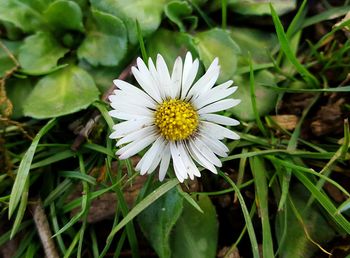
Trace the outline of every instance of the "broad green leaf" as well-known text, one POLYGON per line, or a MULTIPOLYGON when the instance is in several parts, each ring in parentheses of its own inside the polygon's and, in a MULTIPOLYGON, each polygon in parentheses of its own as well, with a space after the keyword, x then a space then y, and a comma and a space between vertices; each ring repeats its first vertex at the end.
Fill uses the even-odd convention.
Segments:
POLYGON ((200 58, 204 64, 205 68, 208 68, 214 59, 217 57, 219 58, 219 63, 221 67, 220 75, 218 80, 218 84, 224 82, 230 79, 235 73, 237 66, 237 62, 240 51, 239 47, 230 36, 227 32, 221 29, 216 28, 196 34, 195 41, 200 58))
POLYGON ((80 62, 78 66, 86 70, 93 78, 96 84, 96 85, 100 91, 102 93, 106 92, 112 85, 113 87, 113 79, 116 79, 123 69, 123 67, 118 66, 114 67, 110 67, 100 66, 94 67, 90 65, 86 62, 80 62))
POLYGON ((305 210, 306 203, 309 197, 306 193, 306 189, 297 184, 289 195, 285 209, 277 214, 276 221, 276 238, 280 247, 279 252, 281 257, 286 258, 302 257, 305 258, 314 257, 313 254, 319 249, 315 244, 311 242, 310 238, 314 241, 322 246, 333 238, 336 235, 334 231, 322 214, 318 208, 314 205, 305 210), (305 234, 306 229, 309 237, 305 234))
POLYGON ((22 69, 22 72, 34 75, 39 75, 44 74, 49 72, 57 66, 58 60, 64 56, 69 50, 61 46, 52 35, 46 32, 39 31, 35 34, 27 37, 24 42, 24 44, 20 46, 18 58, 22 69))
POLYGON ((191 6, 188 2, 184 1, 179 1, 175 0, 177 1, 172 1, 167 4, 164 9, 164 12, 168 19, 175 23, 179 28, 181 32, 185 32, 185 27, 183 23, 182 19, 189 16, 192 12, 192 8, 191 6))
MULTIPOLYGON (((194 47, 191 36, 185 33, 175 32, 163 29, 157 30, 148 41, 147 47, 147 51, 150 57, 155 61, 157 54, 161 54, 164 58, 170 70, 173 68, 174 61, 177 56, 181 56, 188 50, 194 50, 194 47)), ((197 52, 191 51, 193 56, 197 52)))
MULTIPOLYGON (((243 15, 270 15, 269 3, 271 2, 274 6, 278 14, 278 15, 282 15, 286 13, 294 10, 297 6, 297 1, 295 0, 251 0, 247 1, 237 0, 227 0, 228 6, 232 11, 243 15)), ((216 10, 220 8, 221 4, 221 0, 215 0, 211 7, 212 10, 216 10)))
POLYGON ((40 140, 56 123, 56 119, 51 119, 38 133, 34 138, 29 148, 24 155, 20 163, 17 173, 15 181, 12 187, 9 203, 9 218, 11 217, 14 211, 18 205, 20 201, 22 195, 25 190, 25 185, 27 181, 29 174, 31 164, 38 144, 40 140))
POLYGON ((98 98, 99 93, 93 80, 89 74, 84 70, 78 67, 72 65, 44 77, 38 82, 26 101, 23 107, 25 115, 37 118, 41 118, 56 117, 68 114, 70 114, 85 108, 98 98))
POLYGON ((45 17, 49 23, 54 29, 71 30, 75 30, 83 32, 84 31, 83 20, 83 15, 79 5, 73 1, 63 0, 59 0, 52 3, 44 13, 45 17))
POLYGON ((249 52, 251 55, 251 57, 254 63, 265 63, 271 61, 269 54, 278 43, 276 35, 273 33, 269 33, 269 32, 251 28, 244 28, 236 27, 230 30, 230 35, 239 46, 241 50, 241 55, 238 61, 239 67, 242 65, 249 65, 249 52))
MULTIPOLYGON (((259 116, 263 116, 267 114, 275 108, 278 93, 271 89, 262 86, 266 84, 270 85, 275 83, 275 78, 273 74, 266 70, 262 70, 254 73, 254 77, 255 85, 255 93, 256 99, 257 109, 259 116)), ((241 103, 233 108, 228 110, 237 117, 245 121, 251 121, 255 119, 251 101, 249 83, 249 75, 243 74, 245 75, 238 75, 234 77, 235 85, 238 85, 238 89, 234 96, 236 98, 241 99, 241 103)))
POLYGON ((10 100, 12 102, 13 108, 13 112, 11 116, 12 118, 17 119, 23 116, 23 104, 32 90, 33 89, 32 85, 31 80, 27 79, 13 79, 15 80, 10 80, 6 81, 6 88, 7 96, 10 100))
MULTIPOLYGON (((10 70, 16 66, 15 62, 9 57, 9 53, 5 52, 6 51, 2 48, 0 48, 0 78, 4 76, 6 72, 10 70)), ((11 41, 1 40, 1 43, 7 48, 10 53, 14 56, 18 53, 18 50, 21 44, 20 42, 16 41, 11 41)))
POLYGON ((169 243, 169 239, 171 234, 171 230, 180 216, 183 208, 183 197, 179 193, 177 188, 173 188, 147 208, 143 212, 139 214, 138 219, 139 224, 145 236, 152 246, 157 253, 160 258, 171 258, 171 252, 169 243), (155 217, 157 221, 155 223, 155 217))
POLYGON ((6 36, 9 40, 13 40, 14 41, 22 39, 23 35, 23 34, 22 30, 17 27, 12 23, 10 22, 2 21, 1 24, 3 25, 6 32, 6 36))
POLYGON ((132 44, 137 44, 137 35, 136 20, 139 22, 143 36, 147 36, 154 32, 159 26, 161 21, 161 17, 166 0, 119 0, 118 1, 112 0, 106 0, 102 1, 98 0, 91 0, 91 5, 95 8, 101 11, 109 13, 120 18, 124 23, 127 29, 129 42, 132 44))
POLYGON ((172 258, 178 258, 190 257, 193 258, 211 258, 216 257, 217 242, 218 236, 218 224, 216 216, 216 210, 208 196, 200 195, 198 201, 199 206, 204 211, 201 213, 190 204, 185 201, 182 216, 178 219, 171 236, 171 242, 172 258))
POLYGON ((33 32, 46 26, 46 22, 43 13, 47 7, 53 0, 0 0, 0 20, 8 21, 12 23, 21 29, 25 32, 33 32))
POLYGON ((80 59, 85 59, 94 66, 100 65, 109 66, 113 66, 117 65, 125 55, 127 50, 127 32, 123 23, 119 18, 109 14, 95 10, 92 10, 92 15, 93 17, 87 25, 87 32, 85 40, 82 43, 78 50, 78 55, 80 59))

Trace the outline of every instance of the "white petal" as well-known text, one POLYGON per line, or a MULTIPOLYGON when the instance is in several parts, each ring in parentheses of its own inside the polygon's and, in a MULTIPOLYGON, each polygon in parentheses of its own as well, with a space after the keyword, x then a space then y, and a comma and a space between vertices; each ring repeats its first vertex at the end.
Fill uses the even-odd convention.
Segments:
POLYGON ((154 119, 154 115, 137 115, 133 113, 132 114, 125 112, 121 112, 116 110, 112 110, 108 112, 110 116, 114 117, 118 119, 125 120, 142 119, 148 118, 149 119, 154 119))
POLYGON ((154 86, 148 77, 137 69, 136 67, 132 67, 131 69, 134 76, 137 81, 142 88, 145 92, 159 103, 161 101, 160 94, 158 91, 158 88, 154 87, 154 86))
POLYGON ((201 114, 200 117, 201 120, 204 120, 219 124, 230 126, 235 126, 240 124, 240 122, 238 120, 228 117, 220 115, 214 114, 201 114))
POLYGON ((178 146, 179 151, 183 161, 184 162, 187 173, 190 177, 192 181, 194 178, 194 176, 200 177, 201 175, 197 167, 194 163, 188 152, 188 151, 185 147, 185 143, 183 142, 179 142, 177 146, 178 146))
POLYGON ((142 128, 150 125, 154 123, 154 119, 153 118, 149 118, 145 117, 147 118, 135 119, 130 120, 120 123, 119 123, 113 126, 114 132, 109 137, 113 139, 122 137, 127 134, 138 130, 142 128))
POLYGON ((181 57, 178 57, 175 62, 172 73, 171 77, 171 81, 172 79, 174 89, 173 90, 174 94, 173 98, 178 98, 180 94, 182 80, 182 70, 183 66, 182 65, 182 61, 181 57))
POLYGON ((193 143, 202 154, 205 157, 213 164, 218 167, 221 167, 222 165, 221 161, 218 158, 208 146, 202 141, 197 137, 193 139, 193 143))
MULTIPOLYGON (((113 83, 124 92, 130 95, 137 95, 145 99, 147 99, 148 102, 152 102, 155 103, 153 99, 143 91, 140 89, 131 84, 121 80, 117 79, 118 80, 114 80, 113 83)), ((115 90, 114 92, 116 92, 115 90)))
POLYGON ((149 174, 153 172, 157 167, 162 159, 163 159, 164 153, 164 152, 166 145, 168 142, 164 140, 160 147, 159 148, 158 152, 150 167, 147 172, 149 174))
POLYGON ((198 150, 192 139, 191 138, 188 142, 187 146, 189 151, 191 155, 198 163, 212 172, 216 174, 217 174, 217 171, 214 165, 198 150))
POLYGON ((219 75, 220 71, 220 67, 218 64, 218 60, 216 57, 206 72, 192 87, 187 95, 186 99, 190 99, 192 97, 196 98, 199 94, 205 94, 205 92, 209 90, 215 83, 219 75))
MULTIPOLYGON (((153 163, 157 155, 164 144, 164 140, 163 137, 159 137, 153 144, 149 150, 146 153, 141 160, 143 159, 143 162, 140 170, 140 174, 142 175, 146 173, 149 169, 153 163)), ((160 158, 159 160, 157 165, 159 164, 160 158)))
POLYGON ((116 110, 112 110, 108 113, 112 116, 116 113, 121 113, 132 114, 136 116, 154 117, 154 112, 149 109, 145 108, 147 107, 142 107, 130 104, 119 105, 115 104, 114 107, 116 107, 116 110))
POLYGON ((159 53, 157 56, 156 65, 159 78, 161 83, 164 88, 166 96, 173 98, 174 95, 173 90, 171 79, 170 77, 168 68, 163 58, 159 53))
POLYGON ((177 147, 175 142, 170 142, 170 149, 173 162, 174 170, 177 177, 180 182, 181 182, 185 181, 183 180, 188 178, 188 176, 186 172, 185 166, 181 157, 181 155, 177 147))
POLYGON ((136 140, 140 140, 147 136, 152 134, 156 132, 157 128, 155 125, 152 125, 138 130, 126 135, 126 136, 119 140, 116 144, 116 146, 119 146, 126 143, 132 142, 136 140))
POLYGON ((153 142, 154 142, 157 137, 157 134, 153 134, 146 137, 139 141, 135 141, 127 145, 120 149, 116 152, 116 155, 120 155, 119 158, 120 160, 126 159, 136 154, 149 145, 153 142))
POLYGON ((167 96, 166 96, 165 92, 164 87, 161 80, 160 79, 159 75, 155 66, 151 58, 149 58, 148 63, 149 70, 152 76, 155 83, 155 85, 158 89, 159 92, 162 99, 165 100, 167 96))
POLYGON ((154 109, 156 108, 156 102, 152 99, 150 97, 146 98, 137 94, 127 92, 119 90, 114 92, 116 93, 111 95, 110 94, 109 98, 112 107, 116 104, 121 103, 125 103, 125 102, 140 106, 146 107, 154 109))
POLYGON ((220 140, 224 138, 228 138, 231 139, 236 140, 240 139, 240 136, 236 133, 224 127, 210 122, 202 121, 201 120, 200 126, 200 130, 203 130, 206 134, 215 136, 216 138, 220 140))
POLYGON ((233 107, 234 106, 235 106, 241 102, 241 100, 237 99, 226 99, 213 103, 198 110, 198 114, 212 113, 225 110, 233 107))
POLYGON ((226 146, 226 145, 221 142, 220 140, 216 139, 215 139, 204 133, 199 133, 199 136, 198 136, 202 141, 206 143, 209 148, 217 155, 223 157, 227 157, 227 154, 229 150, 226 146))
POLYGON ((233 81, 228 81, 226 85, 224 84, 217 86, 206 92, 206 94, 202 94, 197 98, 191 99, 192 104, 198 108, 200 108, 211 103, 218 101, 227 97, 234 93, 237 89, 237 87, 233 87, 229 88, 224 86, 231 84, 232 82, 233 81))
POLYGON ((186 96, 192 84, 196 77, 198 70, 199 66, 199 62, 197 58, 192 64, 192 58, 191 54, 188 52, 186 56, 183 72, 182 84, 181 99, 184 99, 186 96), (191 56, 189 59, 188 56, 189 55, 191 56))
POLYGON ((171 155, 170 149, 170 145, 168 142, 164 149, 161 162, 160 164, 159 173, 159 180, 162 181, 164 180, 165 176, 169 166, 171 155))

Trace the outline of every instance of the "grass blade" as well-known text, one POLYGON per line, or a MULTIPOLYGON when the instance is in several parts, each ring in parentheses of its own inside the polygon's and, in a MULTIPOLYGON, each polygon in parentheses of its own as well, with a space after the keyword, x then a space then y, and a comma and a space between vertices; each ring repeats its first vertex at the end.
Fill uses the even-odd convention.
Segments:
POLYGON ((246 223, 247 229, 251 244, 252 248, 253 257, 256 258, 260 258, 258 245, 254 229, 251 218, 246 205, 243 197, 240 192, 238 187, 236 185, 230 178, 220 171, 219 174, 229 183, 236 193, 241 206, 241 207, 244 217, 246 223))
POLYGON ((29 174, 30 169, 33 158, 38 144, 43 135, 44 135, 57 123, 55 118, 49 121, 38 133, 34 138, 29 148, 21 161, 17 174, 15 181, 12 188, 10 197, 9 206, 9 211, 8 215, 9 219, 10 219, 14 211, 18 205, 24 190, 26 181, 29 174))
POLYGON ((270 2, 270 7, 271 13, 275 27, 277 35, 278 38, 282 49, 286 56, 289 60, 295 67, 296 69, 305 80, 306 82, 312 84, 310 85, 315 86, 319 85, 319 83, 317 79, 300 63, 290 47, 290 45, 287 37, 285 33, 281 22, 276 12, 271 3, 270 2))
POLYGON ((253 157, 249 160, 254 179, 256 192, 256 197, 258 205, 260 212, 262 227, 262 233, 263 237, 262 239, 263 257, 274 257, 273 244, 270 224, 269 220, 268 203, 268 189, 266 180, 267 172, 262 158, 258 157, 253 157))
POLYGON ((180 182, 176 179, 173 179, 163 184, 162 185, 147 196, 141 201, 118 223, 116 227, 113 228, 109 235, 107 239, 107 241, 111 241, 111 240, 118 231, 122 228, 134 218, 141 212, 150 205, 164 194, 177 185, 180 182))

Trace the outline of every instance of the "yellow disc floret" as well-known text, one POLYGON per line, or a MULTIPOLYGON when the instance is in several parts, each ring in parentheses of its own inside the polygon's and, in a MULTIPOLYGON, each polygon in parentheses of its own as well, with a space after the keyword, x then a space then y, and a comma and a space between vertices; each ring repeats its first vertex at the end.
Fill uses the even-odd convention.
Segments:
POLYGON ((198 115, 196 111, 193 106, 189 103, 181 100, 175 99, 171 99, 165 101, 156 108, 155 115, 155 123, 158 127, 162 136, 168 140, 175 141, 179 140, 183 140, 187 138, 193 134, 196 130, 198 126, 198 115))

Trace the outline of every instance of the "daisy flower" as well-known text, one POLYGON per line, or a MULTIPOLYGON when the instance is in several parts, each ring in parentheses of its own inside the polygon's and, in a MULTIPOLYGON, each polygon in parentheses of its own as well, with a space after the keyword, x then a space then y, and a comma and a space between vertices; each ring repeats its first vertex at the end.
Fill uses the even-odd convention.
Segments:
POLYGON ((175 61, 171 75, 162 56, 158 54, 155 65, 151 59, 148 59, 148 68, 141 58, 137 58, 137 67, 132 67, 132 72, 141 89, 123 80, 113 80, 117 88, 109 98, 113 110, 109 112, 111 116, 124 121, 114 125, 110 138, 118 139, 116 146, 123 146, 115 153, 121 159, 126 159, 136 154, 142 150, 150 146, 135 168, 141 175, 152 173, 159 165, 159 180, 163 181, 171 161, 177 178, 181 182, 188 178, 193 179, 201 176, 196 163, 216 174, 216 167, 221 167, 222 163, 218 157, 226 157, 229 150, 221 141, 225 138, 236 140, 240 138, 238 134, 222 126, 234 126, 240 124, 237 120, 214 113, 231 108, 239 104, 240 100, 227 97, 234 93, 238 87, 230 87, 234 82, 230 80, 217 86, 213 86, 219 77, 220 67, 216 57, 204 75, 195 82, 199 65, 198 58, 193 61, 192 54, 187 52, 184 63, 180 56, 175 61))

